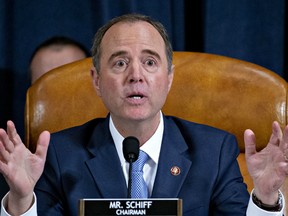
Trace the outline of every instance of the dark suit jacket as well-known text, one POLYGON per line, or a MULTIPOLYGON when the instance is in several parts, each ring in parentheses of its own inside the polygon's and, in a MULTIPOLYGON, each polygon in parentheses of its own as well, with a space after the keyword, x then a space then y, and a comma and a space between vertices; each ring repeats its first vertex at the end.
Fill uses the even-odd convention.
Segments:
MULTIPOLYGON (((186 121, 173 117, 164 116, 164 132, 158 169, 151 198, 183 198, 183 215, 192 216, 219 215, 245 215, 249 199, 249 195, 240 172, 236 159, 239 153, 238 147, 234 136, 218 129, 186 121), (171 175, 170 168, 177 165, 181 170, 180 176, 171 175)), ((52 135, 44 172, 35 189, 38 205, 38 215, 63 215, 76 216, 78 212, 78 201, 82 198, 127 198, 127 187, 115 146, 109 130, 109 117, 102 119, 95 119, 81 126, 65 130, 52 135)))

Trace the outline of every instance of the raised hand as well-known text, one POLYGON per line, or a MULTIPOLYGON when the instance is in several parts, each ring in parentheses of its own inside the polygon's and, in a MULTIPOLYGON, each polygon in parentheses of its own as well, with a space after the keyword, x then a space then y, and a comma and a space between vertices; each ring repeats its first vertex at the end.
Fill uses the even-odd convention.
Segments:
POLYGON ((281 128, 278 122, 273 122, 272 127, 272 133, 269 141, 266 147, 262 150, 258 152, 256 150, 256 139, 255 135, 251 129, 247 129, 244 134, 245 150, 245 154, 248 170, 253 180, 254 186, 254 191, 256 196, 261 199, 262 203, 274 205, 278 198, 278 191, 284 182, 286 177, 288 174, 288 126, 286 126, 282 132, 281 128))
POLYGON ((33 201, 33 193, 34 187, 41 175, 43 171, 46 158, 47 151, 50 139, 50 133, 46 131, 42 132, 39 137, 37 144, 37 148, 35 154, 33 154, 26 148, 17 132, 14 123, 11 121, 7 121, 7 132, 0 128, 0 171, 4 176, 10 188, 8 196, 8 206, 5 206, 9 213, 20 214, 26 211, 31 205, 33 201))

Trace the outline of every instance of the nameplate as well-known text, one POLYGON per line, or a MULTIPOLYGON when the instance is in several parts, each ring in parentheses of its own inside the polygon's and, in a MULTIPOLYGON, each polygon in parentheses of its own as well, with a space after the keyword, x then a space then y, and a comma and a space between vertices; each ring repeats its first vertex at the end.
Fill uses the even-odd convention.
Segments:
POLYGON ((152 198, 154 199, 81 199, 79 203, 79 216, 91 216, 126 215, 138 215, 161 216, 159 215, 166 216, 182 216, 182 200, 174 198, 164 199, 158 199, 152 198))

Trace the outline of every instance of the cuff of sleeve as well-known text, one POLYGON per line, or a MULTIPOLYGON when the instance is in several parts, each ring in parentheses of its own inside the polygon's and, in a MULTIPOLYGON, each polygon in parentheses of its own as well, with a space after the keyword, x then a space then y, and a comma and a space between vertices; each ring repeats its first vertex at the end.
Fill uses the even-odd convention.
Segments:
POLYGON ((281 211, 273 212, 267 211, 260 208, 253 202, 252 197, 253 189, 250 195, 250 198, 247 210, 246 215, 260 216, 282 216, 285 208, 285 198, 281 191, 280 192, 281 195, 283 200, 283 205, 281 211))
MULTIPOLYGON (((34 201, 34 202, 30 209, 23 214, 19 215, 22 216, 33 216, 37 215, 37 199, 35 194, 33 191, 34 201)), ((8 214, 5 208, 7 204, 7 196, 9 192, 3 197, 3 198, 1 202, 1 213, 0 215, 3 216, 12 216, 9 213, 8 214)))

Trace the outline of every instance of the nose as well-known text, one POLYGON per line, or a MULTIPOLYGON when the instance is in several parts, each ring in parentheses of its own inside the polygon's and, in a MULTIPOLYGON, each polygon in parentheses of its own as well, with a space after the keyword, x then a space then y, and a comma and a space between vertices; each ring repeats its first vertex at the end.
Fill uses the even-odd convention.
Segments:
POLYGON ((141 66, 141 63, 134 62, 133 64, 130 64, 128 79, 129 83, 143 82, 144 80, 143 74, 143 70, 141 66))

